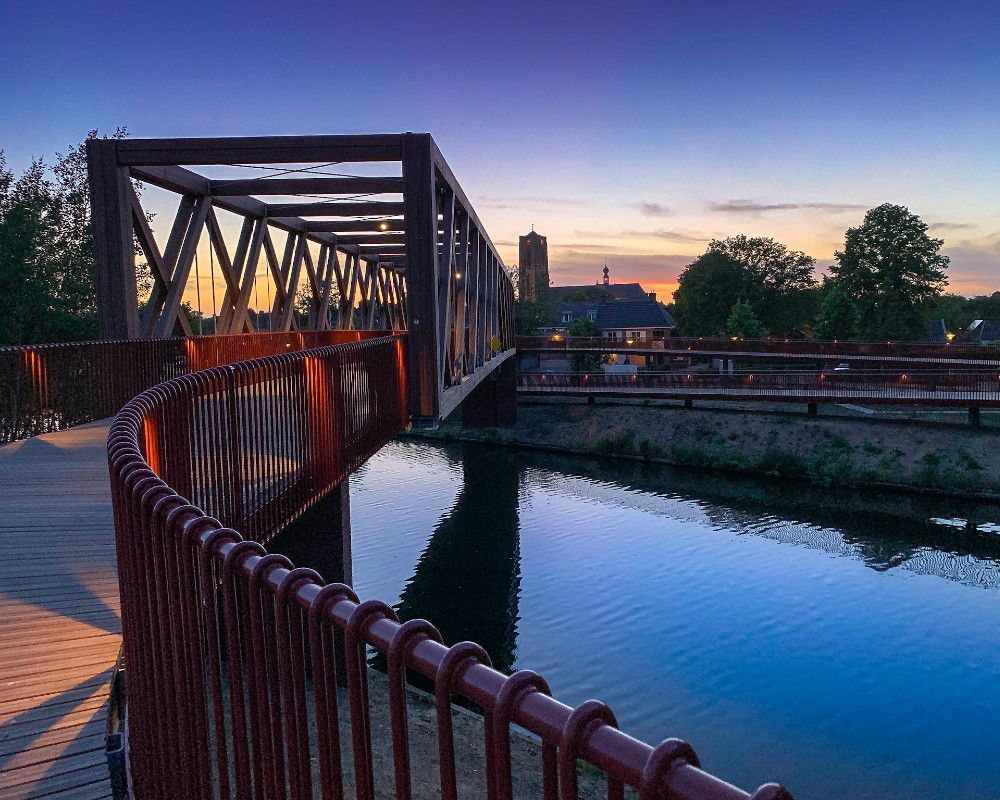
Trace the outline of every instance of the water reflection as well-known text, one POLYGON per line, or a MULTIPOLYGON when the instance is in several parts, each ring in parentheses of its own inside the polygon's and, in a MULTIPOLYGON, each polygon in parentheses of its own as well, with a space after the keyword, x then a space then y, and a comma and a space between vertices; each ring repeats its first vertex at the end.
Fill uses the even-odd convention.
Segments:
MULTIPOLYGON (((833 796, 991 798, 1000 782, 1000 692, 1000 635, 1000 506, 897 494, 822 490, 802 484, 479 446, 402 441, 391 444, 352 478, 355 585, 360 595, 393 602, 402 618, 425 617, 439 627, 448 643, 467 638, 484 644, 500 669, 534 668, 547 677, 556 695, 573 704, 598 696, 613 706, 624 729, 647 740, 677 735, 690 739, 709 768, 746 787, 779 777, 801 798, 833 796)), ((296 562, 315 566, 324 546, 309 554, 316 533, 303 536, 296 562)))
POLYGON ((527 483, 585 501, 635 504, 651 514, 685 518, 707 521, 716 529, 763 537, 859 558, 869 568, 885 571, 900 566, 920 573, 997 588, 1000 574, 996 569, 975 569, 976 561, 995 568, 1000 562, 1000 504, 960 499, 846 489, 822 489, 808 484, 636 463, 523 452, 519 456, 528 471, 527 483), (580 480, 567 481, 568 475, 580 480))
POLYGON ((467 451, 461 461, 462 484, 454 505, 434 528, 396 607, 400 619, 423 618, 434 621, 447 645, 468 639, 485 647, 497 669, 508 673, 513 665, 516 643, 520 581, 518 494, 520 469, 516 457, 509 451, 475 448, 467 451))

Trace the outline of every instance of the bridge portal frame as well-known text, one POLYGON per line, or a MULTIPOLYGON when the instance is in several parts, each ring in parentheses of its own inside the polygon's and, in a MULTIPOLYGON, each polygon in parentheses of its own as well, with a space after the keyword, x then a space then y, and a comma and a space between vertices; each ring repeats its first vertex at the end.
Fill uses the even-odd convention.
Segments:
POLYGON ((201 234, 206 231, 226 286, 217 333, 240 333, 254 330, 247 311, 261 254, 274 278, 275 296, 272 318, 283 331, 298 328, 292 304, 304 273, 310 296, 309 329, 323 330, 330 325, 328 311, 337 297, 337 327, 407 330, 411 413, 414 422, 433 423, 451 413, 487 376, 514 354, 513 314, 514 290, 510 275, 469 200, 430 133, 394 134, 96 140, 87 143, 99 313, 103 339, 131 339, 193 334, 180 308, 201 234), (163 251, 156 245, 144 210, 131 184, 134 179, 182 195, 180 204, 163 251), (287 175, 218 181, 191 170, 193 166, 288 166, 287 175), (399 176, 334 176, 314 165, 375 163, 398 164, 399 176), (152 295, 140 319, 136 279, 136 244, 147 260, 153 279, 152 295), (245 221, 231 256, 215 213, 216 207, 240 215, 245 221), (289 234, 281 259, 270 240, 271 228, 289 234), (302 197, 306 202, 267 202, 267 197, 302 197), (357 199, 357 195, 398 195, 392 200, 357 199), (308 243, 320 246, 314 261, 308 243))

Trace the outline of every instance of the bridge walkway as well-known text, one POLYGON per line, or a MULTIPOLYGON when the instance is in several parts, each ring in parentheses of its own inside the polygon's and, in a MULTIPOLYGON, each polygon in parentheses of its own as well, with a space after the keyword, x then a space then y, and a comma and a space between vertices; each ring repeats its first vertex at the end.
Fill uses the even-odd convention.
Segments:
POLYGON ((47 434, 0 447, 0 796, 6 800, 104 800, 112 795, 104 751, 110 677, 120 648, 121 628, 112 514, 105 445, 108 422, 99 422, 56 433, 47 434))

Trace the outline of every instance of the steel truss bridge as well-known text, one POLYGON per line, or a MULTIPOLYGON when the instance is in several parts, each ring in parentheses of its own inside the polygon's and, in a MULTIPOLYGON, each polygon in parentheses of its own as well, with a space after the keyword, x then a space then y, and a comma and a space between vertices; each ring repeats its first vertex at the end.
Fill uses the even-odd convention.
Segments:
POLYGON ((286 332, 297 328, 294 304, 301 285, 308 302, 308 330, 326 330, 335 316, 337 328, 407 330, 412 416, 430 421, 447 415, 513 352, 513 283, 471 203, 429 133, 384 135, 175 139, 93 140, 88 143, 99 308, 104 339, 160 338, 192 332, 181 310, 201 237, 206 234, 226 286, 216 333, 249 333, 253 328, 248 310, 262 253, 275 288, 271 330, 286 332), (133 179, 180 195, 179 207, 162 251, 153 237, 133 179), (143 313, 139 315, 133 235, 150 267, 154 286, 143 313), (192 168, 242 167, 256 175, 245 179, 210 179, 192 168), (228 244, 218 210, 236 215, 239 234, 228 244), (286 238, 280 259, 271 236, 279 230, 286 238), (351 165, 381 174, 349 175, 351 165))
MULTIPOLYGON (((423 675, 434 691, 440 797, 457 800, 453 698, 483 710, 485 771, 480 789, 489 800, 512 800, 511 724, 539 736, 545 800, 576 798, 579 759, 604 772, 609 799, 622 800, 627 785, 642 799, 746 800, 750 795, 705 771, 689 743, 671 737, 652 747, 621 732, 612 709, 595 700, 572 708, 553 698, 543 677, 526 669, 508 676, 493 669, 483 648, 467 641, 447 646, 430 621, 398 621, 392 608, 378 600, 360 600, 350 587, 348 476, 406 426, 446 416, 461 403, 467 424, 497 424, 513 415, 512 287, 505 268, 429 134, 395 136, 113 141, 92 142, 89 151, 102 324, 109 341, 0 350, 0 378, 12 388, 0 409, 7 440, 51 430, 50 446, 38 450, 32 480, 51 501, 18 511, 32 528, 56 542, 81 485, 63 473, 62 429, 117 413, 107 437, 107 465, 110 469, 127 695, 129 787, 136 798, 208 800, 342 799, 351 783, 357 800, 375 800, 377 787, 389 786, 398 800, 414 797, 411 757, 406 694, 407 673, 423 675), (223 314, 228 335, 163 338, 182 329, 180 301, 203 227, 228 279, 223 314), (335 176, 277 177, 219 183, 188 169, 191 165, 395 162, 402 162, 401 183, 312 184, 335 176), (329 531, 346 555, 332 583, 264 547, 275 535, 319 503, 336 505, 329 531), (181 193, 180 209, 162 252, 144 228, 144 212, 131 188, 132 177, 181 193), (391 754, 384 764, 373 750, 367 648, 387 658, 391 754), (248 332, 247 288, 262 250, 276 281, 276 314, 285 331, 248 332), (268 203, 255 198, 268 192, 309 194, 401 190, 403 201, 268 203), (141 318, 135 301, 134 235, 154 268, 154 297, 141 318), (297 330, 288 306, 304 269, 311 293, 310 330, 297 330), (217 207, 245 217, 235 248, 225 244, 217 207), (394 250, 365 217, 375 217, 405 234, 394 250), (289 242, 280 261, 267 244, 271 228, 283 229, 289 242), (336 329, 330 329, 333 282, 340 295, 336 329), (369 331, 348 329, 360 315, 369 331)), ((69 763, 35 794, 31 775, 63 757, 46 749, 44 758, 8 771, 14 798, 106 797, 91 757, 69 763)), ((58 588, 62 603, 43 618, 58 630, 58 610, 76 602, 73 559, 59 558, 24 577, 19 585, 37 602, 58 588)), ((31 715, 42 690, 19 678, 12 701, 31 715)), ((783 800, 790 795, 775 783, 755 790, 753 800, 783 800)), ((67 645, 65 635, 41 642, 36 661, 67 645)), ((18 544, 5 534, 0 549, 18 544)))

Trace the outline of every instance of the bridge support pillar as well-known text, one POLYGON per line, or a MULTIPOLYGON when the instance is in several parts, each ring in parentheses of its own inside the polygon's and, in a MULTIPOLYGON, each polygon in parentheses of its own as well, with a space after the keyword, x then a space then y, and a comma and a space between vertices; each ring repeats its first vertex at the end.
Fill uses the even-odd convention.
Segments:
POLYGON ((683 402, 684 402, 684 408, 687 409, 691 409, 694 407, 693 404, 693 399, 689 398, 685 398, 683 402))
POLYGON ((345 479, 308 510, 286 531, 280 534, 273 544, 275 551, 287 555, 295 564, 307 564, 318 571, 327 582, 352 584, 352 548, 349 482, 345 479))
POLYGON ((977 427, 980 425, 980 408, 977 406, 971 406, 968 410, 968 422, 970 426, 977 427))
POLYGON ((465 399, 461 405, 463 427, 500 427, 514 425, 517 419, 516 394, 516 386, 517 366, 515 358, 508 358, 498 369, 484 379, 465 399))
POLYGON ((816 416, 818 412, 818 408, 817 403, 811 403, 813 402, 807 404, 807 411, 810 416, 816 416))

